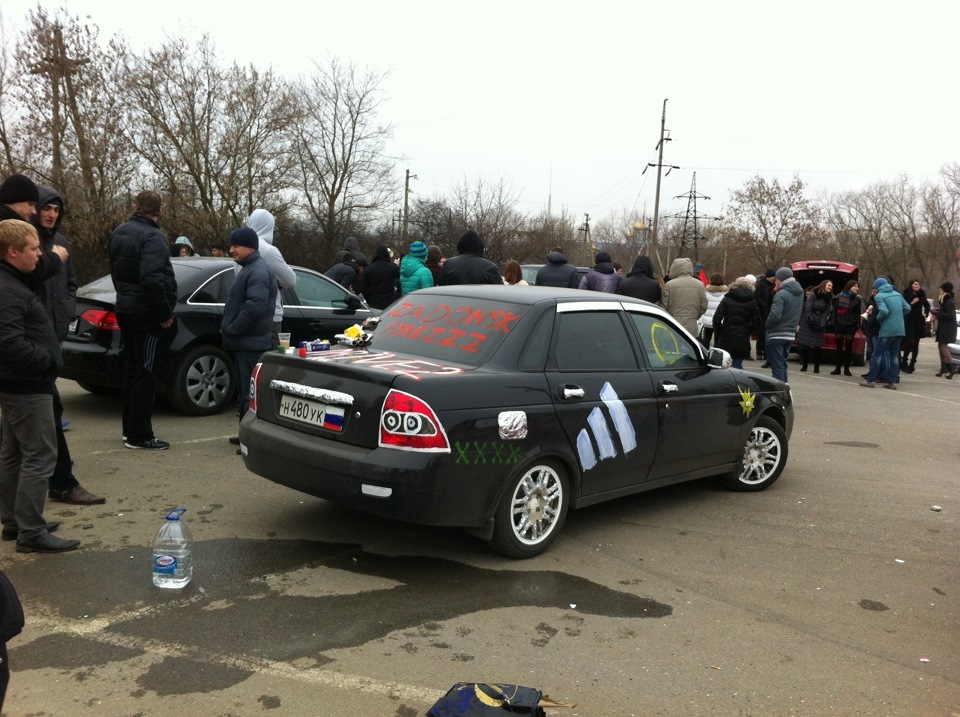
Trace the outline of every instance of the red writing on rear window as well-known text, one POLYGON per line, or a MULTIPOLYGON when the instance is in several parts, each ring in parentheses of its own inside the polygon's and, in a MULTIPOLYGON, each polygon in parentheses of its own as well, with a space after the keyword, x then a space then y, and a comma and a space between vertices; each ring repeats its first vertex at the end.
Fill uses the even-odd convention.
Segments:
POLYGON ((464 306, 453 308, 447 305, 439 305, 429 308, 421 304, 403 302, 388 315, 394 318, 404 318, 408 320, 416 319, 421 325, 441 323, 450 326, 462 326, 492 332, 501 332, 508 335, 512 326, 522 315, 504 310, 485 310, 464 306))
POLYGON ((398 337, 435 344, 468 352, 477 353, 479 345, 486 341, 488 336, 484 334, 469 332, 457 329, 440 326, 431 327, 402 322, 395 322, 381 330, 381 335, 398 337))

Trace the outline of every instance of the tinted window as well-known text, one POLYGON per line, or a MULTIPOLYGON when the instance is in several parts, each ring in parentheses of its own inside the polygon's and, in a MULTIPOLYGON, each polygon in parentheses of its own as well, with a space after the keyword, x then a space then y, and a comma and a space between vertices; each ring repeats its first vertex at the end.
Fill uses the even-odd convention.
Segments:
POLYGON ((617 312, 571 312, 559 314, 556 350, 557 367, 562 371, 592 371, 637 370, 637 362, 626 330, 617 312))
POLYGON ((334 282, 326 280, 318 275, 307 271, 295 270, 297 281, 295 289, 295 299, 294 303, 284 302, 289 305, 330 308, 344 308, 346 304, 346 290, 334 282))
POLYGON ((515 330, 527 307, 504 302, 417 293, 400 299, 380 315, 381 321, 373 335, 372 347, 376 349, 416 355, 431 359, 475 366, 485 363, 511 331, 515 330))
POLYGON ((669 368, 674 369, 700 366, 700 358, 696 349, 685 336, 659 317, 638 313, 630 312, 630 316, 640 335, 641 344, 648 363, 654 368, 669 368))
POLYGON ((521 370, 538 370, 543 369, 548 353, 555 313, 551 310, 543 315, 525 343, 519 359, 518 365, 521 370))
POLYGON ((236 275, 232 267, 220 272, 202 285, 189 299, 189 303, 194 304, 224 304, 235 276, 236 275))

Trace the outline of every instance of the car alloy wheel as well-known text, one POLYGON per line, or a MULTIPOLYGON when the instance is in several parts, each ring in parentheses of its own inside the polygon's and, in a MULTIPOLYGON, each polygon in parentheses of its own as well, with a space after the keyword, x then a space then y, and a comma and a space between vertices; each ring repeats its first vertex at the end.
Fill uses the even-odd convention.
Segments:
POLYGON ((496 550, 510 557, 527 558, 540 554, 553 542, 565 519, 569 501, 569 484, 563 470, 551 461, 536 463, 524 471, 519 478, 511 482, 497 509, 494 525, 494 533, 491 543, 496 550))
POLYGON ((763 490, 776 481, 785 467, 788 451, 786 438, 783 430, 777 422, 768 416, 761 416, 752 429, 745 443, 742 461, 739 471, 728 479, 728 486, 736 490, 747 491, 763 490))
POLYGON ((236 382, 233 372, 232 362, 225 352, 215 346, 201 346, 192 347, 182 355, 173 372, 167 394, 172 405, 178 410, 189 415, 212 415, 222 410, 235 394, 236 382))

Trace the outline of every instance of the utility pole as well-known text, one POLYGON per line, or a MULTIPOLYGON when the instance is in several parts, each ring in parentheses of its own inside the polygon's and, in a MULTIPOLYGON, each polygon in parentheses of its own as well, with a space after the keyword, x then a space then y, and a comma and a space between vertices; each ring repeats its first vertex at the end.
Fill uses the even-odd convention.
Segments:
POLYGON ((405 179, 404 202, 402 226, 402 250, 405 250, 407 245, 408 223, 409 218, 408 201, 410 190, 410 179, 417 179, 417 175, 411 175, 409 169, 407 169, 405 179))
POLYGON ((669 131, 665 129, 665 118, 667 98, 663 102, 660 139, 656 147, 659 151, 657 164, 649 163, 643 171, 644 174, 646 169, 652 166, 657 166, 657 174, 655 204, 652 232, 652 243, 656 246, 658 238, 659 212, 660 189, 662 168, 668 166, 667 176, 672 169, 680 169, 676 166, 663 164, 663 155, 665 142, 672 141, 668 134, 669 131))
POLYGON ((589 213, 584 213, 585 221, 579 228, 578 226, 578 231, 584 232, 584 240, 585 246, 590 246, 590 236, 589 213))
POLYGON ((54 185, 58 188, 63 188, 62 139, 64 132, 61 108, 63 101, 61 97, 61 81, 66 85, 66 101, 67 109, 72 116, 76 135, 81 169, 88 192, 93 193, 93 173, 89 156, 89 149, 83 125, 80 119, 72 77, 81 66, 90 62, 87 58, 74 59, 67 56, 60 25, 54 25, 51 51, 43 56, 42 61, 30 69, 31 74, 48 76, 52 95, 51 109, 52 113, 51 139, 52 155, 52 177, 54 185))
POLYGON ((709 196, 696 193, 696 174, 694 171, 690 193, 679 195, 674 199, 687 198, 688 204, 686 215, 674 215, 670 218, 684 218, 683 232, 681 242, 681 253, 687 245, 688 240, 692 240, 694 251, 694 263, 699 264, 698 249, 699 239, 706 239, 698 232, 698 219, 716 219, 706 215, 698 215, 696 203, 698 199, 710 200, 709 196))

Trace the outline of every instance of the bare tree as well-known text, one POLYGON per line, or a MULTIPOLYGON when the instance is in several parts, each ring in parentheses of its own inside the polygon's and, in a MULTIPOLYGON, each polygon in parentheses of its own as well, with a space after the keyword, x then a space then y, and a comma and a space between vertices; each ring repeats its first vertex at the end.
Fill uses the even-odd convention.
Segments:
POLYGON ((522 234, 526 220, 516 209, 519 196, 502 176, 496 183, 479 178, 473 186, 465 179, 452 190, 452 211, 463 227, 473 229, 481 235, 485 246, 485 256, 496 263, 501 264, 519 254, 523 247, 522 234))
POLYGON ((130 58, 127 93, 129 118, 127 136, 169 197, 166 222, 178 231, 220 241, 233 228, 240 225, 254 208, 265 205, 275 212, 286 210, 289 201, 284 193, 291 179, 292 158, 287 148, 294 117, 294 102, 289 86, 272 71, 260 71, 253 67, 222 66, 210 37, 205 35, 194 48, 185 39, 173 38, 143 56, 130 58))
POLYGON ((381 88, 386 75, 332 59, 324 66, 317 64, 312 75, 297 84, 297 101, 301 111, 295 121, 292 143, 300 186, 309 213, 320 229, 317 256, 328 259, 359 226, 384 208, 396 195, 397 181, 394 175, 396 160, 386 154, 386 144, 392 133, 392 125, 381 123, 379 116, 384 100, 381 88))
POLYGON ((797 176, 786 186, 782 186, 778 180, 768 181, 759 175, 747 181, 742 189, 734 191, 722 221, 721 232, 729 245, 742 248, 752 256, 757 266, 778 266, 790 260, 797 260, 806 248, 819 240, 823 232, 820 224, 819 209, 804 197, 804 184, 797 176))

